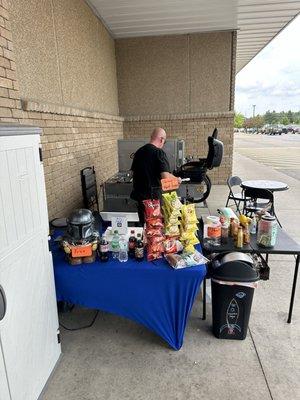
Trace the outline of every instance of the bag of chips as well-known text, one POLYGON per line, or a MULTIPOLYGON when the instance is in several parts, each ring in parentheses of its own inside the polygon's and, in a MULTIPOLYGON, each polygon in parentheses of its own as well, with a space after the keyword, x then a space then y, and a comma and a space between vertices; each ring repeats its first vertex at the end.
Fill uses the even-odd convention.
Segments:
POLYGON ((158 200, 145 200, 143 201, 145 212, 146 221, 147 219, 156 218, 160 218, 162 217, 160 204, 160 200, 156 199, 158 200))
POLYGON ((180 233, 180 232, 178 224, 176 225, 167 225, 167 227, 165 229, 165 235, 171 237, 179 237, 180 233))
POLYGON ((185 223, 184 221, 181 225, 181 227, 182 231, 187 232, 194 232, 198 230, 198 227, 196 223, 185 223))
POLYGON ((183 268, 185 267, 185 263, 181 256, 176 254, 168 254, 164 257, 172 268, 177 269, 183 268))
POLYGON ((162 233, 161 228, 146 228, 146 236, 149 238, 157 236, 162 236, 162 233))
POLYGON ((157 252, 148 252, 147 255, 147 261, 154 261, 160 258, 162 258, 162 254, 161 252, 155 253, 157 252))
POLYGON ((190 267, 202 264, 206 264, 209 260, 202 255, 202 254, 197 251, 193 252, 195 253, 183 253, 182 255, 172 254, 166 254, 165 258, 171 267, 175 269, 179 269, 183 268, 190 267))
POLYGON ((183 205, 181 210, 182 216, 182 218, 185 224, 194 224, 198 223, 198 221, 195 210, 195 204, 186 204, 188 205, 183 205))
POLYGON ((165 193, 162 195, 164 204, 168 210, 176 210, 180 212, 182 205, 182 204, 179 199, 176 192, 174 191, 170 193, 165 193))
POLYGON ((185 242, 189 242, 186 244, 190 244, 194 245, 199 243, 199 241, 195 233, 193 232, 187 232, 183 231, 181 232, 180 241, 185 242))
POLYGON ((177 248, 176 239, 172 238, 169 238, 164 241, 164 250, 166 254, 175 253, 177 252, 177 248))
POLYGON ((155 242, 149 241, 147 245, 147 251, 150 253, 162 253, 164 251, 164 247, 163 242, 155 242))
POLYGON ((194 266, 202 264, 206 264, 209 260, 196 250, 192 253, 190 253, 186 251, 182 254, 182 257, 187 267, 188 266, 194 266))
POLYGON ((175 238, 167 238, 164 242, 164 250, 165 254, 177 253, 183 250, 183 247, 180 241, 175 238))
POLYGON ((162 234, 158 236, 149 237, 148 239, 148 243, 155 244, 161 243, 165 240, 165 236, 163 236, 162 234))
POLYGON ((191 244, 188 244, 184 245, 184 251, 190 253, 194 253, 196 251, 193 245, 191 244))
POLYGON ((148 218, 150 219, 146 220, 147 229, 152 229, 152 228, 154 229, 163 228, 164 224, 162 223, 161 219, 157 218, 148 218))

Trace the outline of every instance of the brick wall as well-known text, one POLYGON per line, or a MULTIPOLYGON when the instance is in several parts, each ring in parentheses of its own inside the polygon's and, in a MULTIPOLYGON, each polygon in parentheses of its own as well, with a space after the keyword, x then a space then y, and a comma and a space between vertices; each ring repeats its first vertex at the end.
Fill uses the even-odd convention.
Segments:
POLYGON ((90 112, 78 109, 57 105, 44 104, 36 102, 22 102, 20 95, 17 77, 17 69, 13 48, 13 38, 9 18, 9 11, 10 3, 6 0, 0 0, 0 122, 40 126, 43 130, 42 141, 49 218, 65 216, 73 209, 82 205, 82 201, 80 177, 80 170, 87 166, 94 165, 97 173, 97 179, 99 184, 117 171, 117 140, 123 137, 123 119, 119 117, 90 112))
POLYGON ((218 138, 224 143, 224 154, 222 163, 220 167, 208 172, 208 174, 211 178, 213 183, 218 184, 224 184, 232 172, 233 133, 233 112, 217 113, 195 114, 160 116, 155 116, 129 117, 125 119, 124 126, 124 138, 128 138, 149 137, 154 127, 161 127, 165 129, 169 138, 185 139, 186 151, 186 155, 192 155, 197 157, 206 158, 208 149, 207 138, 212 132, 216 126, 219 132, 218 138))

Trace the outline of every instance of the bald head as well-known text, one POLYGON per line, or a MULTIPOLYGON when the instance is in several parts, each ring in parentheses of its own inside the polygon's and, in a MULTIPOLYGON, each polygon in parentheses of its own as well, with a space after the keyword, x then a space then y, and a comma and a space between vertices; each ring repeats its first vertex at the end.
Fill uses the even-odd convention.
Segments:
POLYGON ((150 143, 154 145, 159 148, 162 148, 166 140, 166 133, 164 129, 158 127, 154 129, 151 135, 150 143))

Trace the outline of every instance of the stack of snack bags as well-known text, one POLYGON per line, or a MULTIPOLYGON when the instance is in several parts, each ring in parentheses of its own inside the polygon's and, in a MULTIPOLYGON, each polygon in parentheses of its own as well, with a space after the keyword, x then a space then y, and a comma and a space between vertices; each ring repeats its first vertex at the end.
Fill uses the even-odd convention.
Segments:
POLYGON ((163 210, 165 234, 166 238, 164 242, 164 248, 166 254, 175 253, 184 249, 179 241, 180 232, 179 227, 180 223, 179 219, 181 216, 181 212, 182 204, 179 199, 176 192, 172 192, 170 193, 165 193, 162 195, 163 201, 163 205, 162 210, 163 210))
POLYGON ((163 244, 164 238, 163 231, 162 213, 161 215, 160 200, 145 200, 143 201, 145 212, 145 218, 146 224, 145 233, 147 241, 147 260, 152 261, 156 259, 161 258, 164 250, 163 244))
POLYGON ((185 252, 191 253, 195 252, 194 244, 195 245, 199 243, 196 233, 198 229, 197 225, 198 221, 195 210, 195 204, 182 205, 181 212, 180 238, 180 240, 183 246, 185 252))

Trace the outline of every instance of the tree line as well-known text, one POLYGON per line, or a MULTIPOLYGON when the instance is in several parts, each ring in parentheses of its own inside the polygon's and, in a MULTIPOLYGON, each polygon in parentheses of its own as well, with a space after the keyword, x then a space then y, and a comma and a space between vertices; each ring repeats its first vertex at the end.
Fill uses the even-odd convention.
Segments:
POLYGON ((254 127, 259 128, 267 124, 275 125, 278 124, 286 125, 293 124, 300 124, 300 111, 294 112, 290 110, 286 112, 282 111, 282 112, 269 111, 269 109, 265 114, 261 115, 257 115, 253 117, 247 118, 241 113, 235 113, 234 122, 234 128, 250 128, 254 127))

